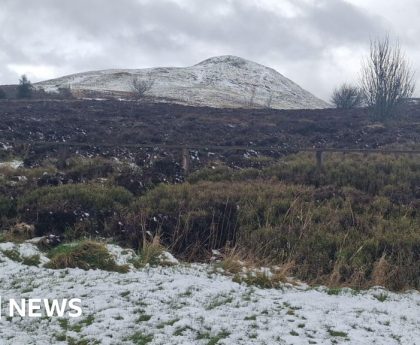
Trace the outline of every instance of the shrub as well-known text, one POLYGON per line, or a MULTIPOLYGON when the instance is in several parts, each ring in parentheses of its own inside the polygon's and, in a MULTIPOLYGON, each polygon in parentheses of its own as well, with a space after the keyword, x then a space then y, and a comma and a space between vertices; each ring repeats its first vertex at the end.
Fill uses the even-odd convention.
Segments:
POLYGON ((19 79, 19 84, 17 90, 17 98, 31 98, 32 96, 33 87, 26 75, 22 75, 20 81, 19 79))
POLYGON ((113 173, 115 169, 113 162, 102 158, 98 158, 88 159, 80 157, 75 157, 67 161, 67 166, 66 177, 76 182, 80 182, 87 181, 91 180, 95 178, 102 178, 107 177, 113 173))
POLYGON ((331 98, 331 101, 336 108, 343 109, 351 109, 363 106, 364 101, 362 91, 357 87, 348 84, 344 84, 336 89, 334 91, 331 98))

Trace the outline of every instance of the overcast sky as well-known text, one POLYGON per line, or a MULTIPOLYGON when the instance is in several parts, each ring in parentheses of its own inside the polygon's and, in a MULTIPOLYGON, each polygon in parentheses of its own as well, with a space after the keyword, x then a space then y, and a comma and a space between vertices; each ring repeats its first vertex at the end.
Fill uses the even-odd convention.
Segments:
POLYGON ((27 74, 33 82, 72 73, 98 69, 117 68, 137 68, 163 66, 190 66, 212 56, 231 54, 243 57, 274 68, 284 75, 321 98, 328 99, 332 89, 344 81, 354 82, 358 79, 361 59, 368 51, 370 38, 389 34, 393 37, 398 37, 403 48, 417 73, 416 80, 420 78, 420 0, 414 0, 117 0, 0 0, 0 84, 15 83, 21 74, 27 74))

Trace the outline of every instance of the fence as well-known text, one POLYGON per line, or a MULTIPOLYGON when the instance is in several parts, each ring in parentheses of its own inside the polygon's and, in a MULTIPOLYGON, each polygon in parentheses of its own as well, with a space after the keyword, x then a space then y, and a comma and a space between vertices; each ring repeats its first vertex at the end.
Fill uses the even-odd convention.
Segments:
POLYGON ((420 155, 420 150, 400 149, 370 149, 348 148, 290 148, 288 149, 276 147, 260 146, 217 146, 213 145, 207 146, 200 146, 192 144, 173 145, 169 144, 124 144, 102 143, 89 143, 67 142, 58 142, 36 141, 31 142, 23 141, 13 141, 12 145, 35 146, 45 146, 90 147, 121 147, 128 148, 151 149, 156 149, 181 150, 181 165, 186 175, 190 169, 190 157, 189 150, 210 150, 214 151, 237 150, 241 150, 268 151, 287 154, 301 152, 314 152, 318 168, 321 168, 324 160, 324 153, 361 153, 366 155, 371 154, 409 155, 420 155))

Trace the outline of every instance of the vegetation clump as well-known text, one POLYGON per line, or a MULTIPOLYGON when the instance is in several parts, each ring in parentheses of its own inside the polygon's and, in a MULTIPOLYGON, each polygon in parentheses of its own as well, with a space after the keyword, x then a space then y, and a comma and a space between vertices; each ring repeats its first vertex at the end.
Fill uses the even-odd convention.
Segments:
POLYGON ((120 187, 110 187, 94 184, 67 184, 69 185, 51 186, 38 188, 28 193, 19 199, 18 204, 18 209, 23 218, 27 221, 35 225, 35 232, 37 236, 41 236, 50 233, 62 234, 66 233, 67 239, 76 239, 85 236, 101 234, 108 237, 114 235, 119 230, 118 223, 118 214, 121 213, 123 208, 129 205, 132 200, 132 194, 125 189, 120 187))
POLYGON ((126 265, 118 265, 104 244, 91 241, 84 241, 77 243, 63 244, 53 249, 49 254, 50 261, 46 266, 49 268, 57 269, 72 268, 80 268, 85 270, 94 269, 98 269, 108 271, 113 271, 121 273, 126 273, 130 268, 126 265))

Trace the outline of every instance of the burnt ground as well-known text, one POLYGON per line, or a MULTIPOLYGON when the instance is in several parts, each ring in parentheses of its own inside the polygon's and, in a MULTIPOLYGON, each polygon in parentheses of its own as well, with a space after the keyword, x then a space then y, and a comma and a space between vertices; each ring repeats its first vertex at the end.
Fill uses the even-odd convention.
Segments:
MULTIPOLYGON (((162 103, 158 104, 111 100, 102 101, 88 100, 41 100, 23 101, 9 100, 0 102, 0 146, 10 147, 7 151, 26 158, 33 163, 41 159, 68 151, 89 155, 98 155, 124 157, 136 162, 148 160, 153 156, 179 155, 179 151, 154 148, 123 147, 123 145, 184 145, 191 148, 198 148, 198 152, 191 150, 192 159, 214 156, 220 158, 231 156, 233 160, 244 155, 244 150, 232 150, 228 152, 214 154, 212 146, 249 146, 249 155, 255 154, 251 148, 260 146, 277 148, 287 151, 294 152, 302 148, 359 148, 366 149, 401 147, 408 148, 417 147, 420 142, 420 106, 414 104, 408 107, 398 121, 394 120, 380 123, 370 118, 366 109, 344 110, 331 109, 319 110, 228 109, 201 108, 162 103), (80 143, 76 147, 70 143, 80 143), (62 143, 58 147, 55 143, 62 143)), ((275 151, 263 153, 274 155, 275 151)))

